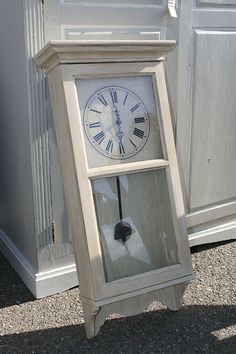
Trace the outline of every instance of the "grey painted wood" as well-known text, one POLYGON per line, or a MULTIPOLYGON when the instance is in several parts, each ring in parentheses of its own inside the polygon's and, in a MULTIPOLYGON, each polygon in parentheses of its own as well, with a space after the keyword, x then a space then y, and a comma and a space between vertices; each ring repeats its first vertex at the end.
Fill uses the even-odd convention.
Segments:
POLYGON ((236 13, 235 3, 230 1, 201 1, 193 2, 182 0, 180 4, 181 15, 179 25, 178 69, 177 88, 177 129, 176 140, 179 160, 183 168, 183 185, 185 189, 187 218, 189 229, 189 239, 191 245, 235 238, 235 206, 235 145, 236 141, 233 132, 235 128, 235 101, 232 93, 235 89, 235 75, 233 69, 236 63, 235 48, 235 35, 236 13), (230 215, 231 220, 226 219, 230 215))
POLYGON ((164 17, 166 9, 166 2, 162 0, 140 0, 136 1, 132 0, 128 1, 123 0, 111 1, 106 0, 105 2, 100 0, 86 1, 75 0, 73 1, 45 0, 45 30, 46 42, 50 39, 107 39, 111 38, 116 39, 136 39, 140 38, 145 39, 152 38, 157 40, 160 36, 165 39, 165 28, 164 17))
POLYGON ((61 176, 61 170, 59 162, 58 152, 55 135, 55 130, 53 122, 51 121, 52 117, 50 113, 50 125, 51 127, 49 132, 50 164, 51 192, 51 198, 52 218, 54 225, 54 236, 54 247, 53 251, 54 263, 57 267, 75 263, 74 262, 74 253, 71 236, 67 210, 65 202, 65 198, 63 184, 63 180, 61 176))
POLYGON ((0 67, 0 163, 0 226, 4 233, 8 235, 11 240, 18 249, 33 266, 37 269, 36 244, 35 235, 33 192, 32 169, 32 160, 30 138, 30 130, 28 118, 29 112, 28 101, 27 74, 25 62, 25 49, 23 44, 25 40, 24 33, 24 15, 21 1, 0 1, 0 40, 1 44, 0 67))
POLYGON ((47 92, 45 78, 42 72, 32 61, 32 57, 44 44, 43 10, 41 0, 1 1, 0 8, 1 47, 0 70, 1 75, 0 86, 0 110, 1 114, 0 127, 0 166, 0 246, 1 250, 36 297, 41 297, 65 290, 76 285, 77 281, 72 247, 69 233, 64 230, 67 226, 64 214, 62 222, 63 203, 52 212, 52 205, 58 204, 58 200, 63 199, 63 188, 56 186, 60 179, 56 180, 51 191, 51 183, 55 176, 58 166, 52 166, 54 156, 49 142, 51 133, 50 118, 47 111, 47 92), (54 236, 52 230, 52 223, 54 216, 56 225, 54 236))
MULTIPOLYGON (((105 305, 161 288, 166 287, 166 303, 170 308, 178 310, 183 291, 178 291, 176 285, 184 282, 191 277, 192 271, 186 229, 178 169, 165 82, 164 68, 162 63, 163 57, 157 58, 157 52, 169 51, 173 46, 173 41, 168 42, 158 41, 151 43, 147 41, 139 42, 135 41, 91 43, 86 49, 80 41, 69 42, 61 41, 62 53, 57 51, 59 44, 57 40, 46 46, 34 60, 47 70, 52 59, 51 55, 56 56, 58 65, 48 72, 50 91, 60 159, 62 168, 65 192, 74 243, 87 334, 90 338, 97 333, 94 329, 95 317, 99 320, 99 309, 105 305), (151 74, 155 100, 159 113, 158 117, 162 147, 166 161, 157 160, 159 167, 166 170, 167 182, 164 177, 146 180, 146 176, 154 177, 151 172, 146 172, 147 167, 151 171, 154 159, 119 165, 105 166, 93 169, 88 164, 84 132, 74 79, 84 77, 89 78, 145 76, 151 74), (118 280, 106 282, 91 185, 91 172, 97 175, 95 185, 101 187, 99 177, 115 175, 118 168, 122 171, 122 197, 124 201, 124 215, 130 215, 134 226, 137 230, 136 239, 139 232, 145 236, 141 238, 147 250, 147 254, 151 259, 151 267, 143 267, 141 263, 147 261, 144 246, 139 255, 142 259, 139 263, 138 254, 134 252, 134 269, 125 277, 124 270, 119 269, 118 280), (84 64, 84 49, 93 52, 87 57, 89 62, 95 49, 104 56, 97 57, 101 64, 84 64), (128 198, 124 191, 126 177, 128 181, 128 188, 135 199, 128 198), (144 201, 147 209, 145 217, 139 207, 140 201, 144 201), (63 62, 70 62, 75 59, 75 52, 78 56, 78 64, 59 65, 63 62), (150 45, 157 48, 150 62, 150 45), (142 189, 148 193, 141 193, 140 185, 146 184, 142 189), (153 215, 149 221, 150 210, 148 211, 149 204, 153 215), (156 228, 158 228, 160 238, 156 239, 156 228), (157 184, 156 193, 150 188, 157 184), (115 62, 107 64, 107 58, 115 62), (133 60, 130 55, 132 48, 133 60)), ((108 210, 101 210, 102 227, 113 223, 117 207, 110 198, 108 210), (108 212, 111 217, 107 220, 108 212)), ((99 205, 102 191, 97 188, 97 200, 99 205)), ((123 313, 127 306, 122 302, 119 312, 123 313)), ((114 189, 114 181, 112 177, 109 189, 114 189)), ((129 269, 131 260, 128 255, 126 264, 129 269)), ((109 312, 113 312, 117 307, 109 306, 109 312)), ((108 280, 117 279, 117 273, 114 277, 109 275, 108 280)), ((134 305, 131 312, 136 313, 137 309, 134 305)), ((111 264, 107 261, 108 269, 111 264)), ((100 159, 99 153, 96 158, 100 159)))
MULTIPOLYGON (((33 190, 34 212, 35 235, 37 246, 37 254, 51 243, 51 212, 50 181, 50 173, 49 168, 50 164, 49 157, 49 124, 46 109, 46 87, 45 78, 42 72, 36 67, 32 61, 32 56, 44 45, 44 40, 42 28, 43 24, 42 19, 42 5, 36 0, 23 0, 22 8, 24 15, 24 41, 23 45, 25 49, 25 64, 27 75, 28 105, 29 109, 28 117, 29 123, 29 136, 32 159, 32 176, 33 190)), ((41 271, 44 267, 39 259, 39 268, 41 271)), ((50 267, 51 261, 46 265, 50 267)))
POLYGON ((236 101, 233 92, 236 92, 236 74, 233 69, 236 64, 236 32, 232 32, 211 30, 197 30, 195 36, 194 74, 193 107, 193 120, 192 135, 190 195, 189 201, 191 210, 212 204, 221 203, 236 197, 236 190, 235 186, 236 174, 236 122, 235 118, 236 106, 236 101))
POLYGON ((197 4, 202 5, 210 5, 212 6, 217 5, 236 5, 236 0, 197 0, 197 4))

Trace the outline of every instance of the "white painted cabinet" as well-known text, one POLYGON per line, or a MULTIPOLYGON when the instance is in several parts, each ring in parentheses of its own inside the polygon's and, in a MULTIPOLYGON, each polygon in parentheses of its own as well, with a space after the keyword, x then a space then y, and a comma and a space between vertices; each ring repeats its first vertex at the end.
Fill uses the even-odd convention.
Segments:
POLYGON ((54 0, 45 3, 45 32, 48 39, 53 36, 58 39, 125 38, 150 38, 175 39, 179 42, 177 49, 169 56, 167 65, 169 89, 172 101, 173 119, 176 130, 176 142, 180 164, 182 168, 182 183, 185 195, 185 203, 189 233, 190 244, 193 245, 227 239, 235 238, 236 190, 234 183, 236 172, 235 167, 236 133, 234 135, 236 103, 232 94, 235 90, 235 77, 233 69, 236 63, 235 31, 236 25, 236 0, 196 0, 192 1, 182 0, 178 2, 178 19, 170 17, 167 10, 167 1, 124 1, 116 2, 106 1, 105 5, 95 0, 91 2, 54 0), (52 11, 52 7, 57 8, 56 12, 52 11), (78 21, 81 16, 84 20, 78 21), (52 14, 49 19, 48 13, 52 14))
POLYGON ((236 110, 236 102, 234 96, 236 88, 236 0, 205 0, 193 1, 181 0, 181 16, 179 24, 179 35, 177 103, 177 146, 179 157, 183 170, 183 182, 186 194, 187 221, 189 228, 190 245, 217 241, 236 237, 236 225, 235 221, 236 207, 236 188, 234 182, 236 178, 236 122, 235 118, 236 110))
POLYGON ((171 98, 176 141, 182 176, 186 210, 191 244, 210 242, 235 237, 236 191, 235 185, 235 116, 236 106, 233 94, 235 87, 234 69, 236 60, 235 36, 236 30, 236 0, 179 0, 178 19, 170 18, 167 9, 167 0, 89 0, 1 0, 0 5, 0 37, 1 45, 0 68, 0 110, 1 114, 0 131, 1 161, 0 184, 0 247, 34 294, 39 298, 77 285, 77 279, 61 174, 46 82, 42 72, 30 60, 48 40, 53 39, 177 39, 178 45, 168 58, 168 85, 171 98))
POLYGON ((70 234, 57 149, 46 82, 41 70, 32 62, 32 58, 49 39, 108 38, 154 38, 165 37, 164 15, 167 4, 159 0, 119 1, 113 2, 105 0, 101 1, 51 0, 2 0, 0 4, 0 41, 1 45, 0 68, 1 75, 0 86, 0 110, 1 114, 0 129, 1 162, 0 183, 0 248, 36 297, 41 297, 65 290, 78 284, 72 244, 70 234))

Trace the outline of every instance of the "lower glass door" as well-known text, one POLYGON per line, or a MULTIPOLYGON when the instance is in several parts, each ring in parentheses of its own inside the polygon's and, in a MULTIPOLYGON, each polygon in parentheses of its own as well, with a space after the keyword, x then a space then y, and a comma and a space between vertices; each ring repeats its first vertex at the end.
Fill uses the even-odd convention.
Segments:
POLYGON ((176 240, 176 234, 174 229, 172 212, 168 188, 166 169, 160 169, 152 171, 128 174, 119 176, 95 179, 91 181, 101 245, 106 281, 109 282, 126 277, 144 273, 179 263, 176 240))

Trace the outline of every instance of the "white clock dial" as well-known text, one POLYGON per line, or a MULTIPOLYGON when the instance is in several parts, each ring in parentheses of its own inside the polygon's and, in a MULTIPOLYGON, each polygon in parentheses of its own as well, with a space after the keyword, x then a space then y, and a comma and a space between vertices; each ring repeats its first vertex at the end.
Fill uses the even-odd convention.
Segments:
POLYGON ((88 139, 94 148, 101 154, 113 159, 127 159, 137 154, 144 146, 148 139, 150 122, 147 110, 140 98, 133 92, 126 88, 118 86, 106 86, 95 92, 89 99, 84 110, 83 121, 85 131, 88 139))

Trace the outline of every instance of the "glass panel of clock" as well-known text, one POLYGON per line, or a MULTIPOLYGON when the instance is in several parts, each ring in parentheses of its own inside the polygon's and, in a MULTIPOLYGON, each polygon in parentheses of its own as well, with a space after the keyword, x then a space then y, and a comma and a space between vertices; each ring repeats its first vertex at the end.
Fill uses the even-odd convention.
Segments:
POLYGON ((76 80, 81 116, 83 127, 89 167, 95 167, 147 160, 163 158, 160 135, 157 118, 157 111, 154 98, 152 81, 151 76, 136 76, 134 77, 123 77, 92 79, 80 79, 76 80))
POLYGON ((168 195, 168 191, 167 178, 165 169, 136 173, 113 177, 96 179, 91 181, 101 245, 106 281, 110 282, 118 279, 151 271, 178 263, 178 257, 174 227, 172 221, 171 205, 168 195))

